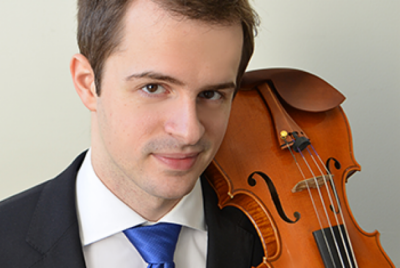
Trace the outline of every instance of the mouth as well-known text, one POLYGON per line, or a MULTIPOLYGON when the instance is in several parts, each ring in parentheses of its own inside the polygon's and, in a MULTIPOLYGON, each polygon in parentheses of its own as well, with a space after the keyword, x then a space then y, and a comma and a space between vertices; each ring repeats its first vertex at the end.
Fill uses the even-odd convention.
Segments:
POLYGON ((166 154, 161 153, 159 154, 155 153, 157 154, 152 154, 155 158, 170 169, 173 170, 185 171, 189 170, 193 167, 197 160, 198 159, 199 153, 182 154, 176 153, 178 154, 172 154, 164 153, 166 154))

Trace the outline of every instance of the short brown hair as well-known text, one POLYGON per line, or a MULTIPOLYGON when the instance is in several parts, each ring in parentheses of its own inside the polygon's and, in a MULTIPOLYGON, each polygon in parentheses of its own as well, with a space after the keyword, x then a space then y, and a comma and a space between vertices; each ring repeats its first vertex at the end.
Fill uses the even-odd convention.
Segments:
MULTIPOLYGON (((122 39, 123 21, 124 16, 131 2, 136 0, 78 0, 78 29, 77 38, 80 51, 89 61, 94 72, 96 89, 97 94, 100 95, 101 81, 103 66, 106 59, 116 50, 122 39)), ((240 21, 242 25, 244 42, 243 44, 242 55, 237 78, 238 85, 242 76, 246 69, 254 50, 254 38, 258 21, 258 16, 251 7, 247 0, 152 0, 168 11, 192 19, 215 24, 231 24, 240 21)))

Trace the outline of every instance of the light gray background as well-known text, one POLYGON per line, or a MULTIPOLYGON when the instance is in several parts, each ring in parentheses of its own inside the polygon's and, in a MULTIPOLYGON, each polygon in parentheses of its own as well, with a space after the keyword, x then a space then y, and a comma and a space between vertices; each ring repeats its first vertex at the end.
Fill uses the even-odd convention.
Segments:
MULTIPOLYGON (((343 106, 352 127, 355 155, 363 170, 348 181, 347 192, 352 211, 359 224, 367 231, 379 230, 381 243, 395 264, 400 266, 400 231, 396 230, 400 226, 399 203, 400 176, 397 171, 400 155, 400 89, 400 1, 388 0, 326 1, 314 0, 290 1, 254 0, 255 6, 261 16, 262 22, 256 46, 256 52, 249 69, 272 67, 293 67, 311 72, 326 80, 342 92, 347 98, 343 106)), ((0 1, 0 83, 1 87, 0 104, 0 200, 56 175, 68 165, 76 155, 90 145, 89 115, 75 93, 69 74, 69 60, 77 50, 75 38, 76 18, 75 1, 57 0, 0 1)))

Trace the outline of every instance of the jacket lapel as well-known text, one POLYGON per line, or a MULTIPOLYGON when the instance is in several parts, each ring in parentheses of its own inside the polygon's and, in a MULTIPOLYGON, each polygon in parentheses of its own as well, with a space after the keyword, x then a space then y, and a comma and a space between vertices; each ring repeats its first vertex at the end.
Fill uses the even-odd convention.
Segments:
POLYGON ((83 254, 79 236, 79 229, 76 211, 75 192, 75 184, 77 172, 84 158, 84 154, 81 154, 65 171, 56 178, 46 183, 44 187, 32 218, 26 240, 34 249, 42 255, 42 258, 31 267, 51 268, 58 267, 56 268, 68 267, 81 268, 85 267, 83 254))
POLYGON ((239 268, 248 268, 252 266, 254 252, 256 251, 255 246, 257 242, 254 233, 249 232, 246 228, 252 228, 252 226, 247 218, 242 212, 235 208, 229 207, 219 210, 217 203, 217 197, 214 191, 205 178, 202 178, 202 186, 203 188, 205 216, 208 229, 208 240, 207 263, 207 268, 218 268, 222 267, 239 268))

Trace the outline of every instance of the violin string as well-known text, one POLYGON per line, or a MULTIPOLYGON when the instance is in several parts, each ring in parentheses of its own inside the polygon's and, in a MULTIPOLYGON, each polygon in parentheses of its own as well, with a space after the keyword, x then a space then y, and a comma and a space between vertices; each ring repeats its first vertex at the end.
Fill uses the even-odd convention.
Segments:
MULTIPOLYGON (((313 208, 319 224, 321 230, 323 229, 322 223, 317 209, 316 205, 312 196, 311 190, 307 180, 303 172, 301 167, 298 162, 290 146, 289 147, 285 138, 285 142, 291 154, 294 159, 296 165, 305 183, 313 208)), ((321 232, 331 260, 334 266, 334 268, 336 268, 336 267, 332 253, 331 248, 328 242, 325 232, 322 231, 323 232, 321 232)))
MULTIPOLYGON (((333 211, 333 213, 338 229, 340 236, 341 241, 344 246, 345 251, 347 260, 350 265, 350 268, 354 268, 353 267, 351 260, 345 241, 342 230, 340 227, 339 219, 338 219, 335 206, 332 197, 331 193, 330 193, 326 176, 330 176, 330 182, 332 183, 333 181, 330 173, 328 171, 327 174, 329 175, 325 175, 322 170, 319 164, 309 149, 308 147, 307 149, 308 153, 309 153, 311 158, 318 170, 320 174, 323 179, 328 198, 333 211)), ((339 206, 339 201, 337 198, 336 200, 340 214, 342 215, 342 211, 340 207, 339 206)), ((318 154, 313 146, 311 145, 312 148, 316 156, 320 159, 318 154)), ((336 235, 334 238, 336 244, 336 235)), ((339 250, 338 252, 339 256, 341 254, 339 250)), ((331 188, 335 188, 334 184, 331 188)), ((343 217, 342 218, 342 222, 344 222, 343 217)))
MULTIPOLYGON (((337 253, 338 253, 339 259, 342 265, 342 267, 345 267, 343 258, 341 257, 339 246, 335 236, 331 222, 325 205, 325 201, 323 197, 319 185, 318 187, 318 182, 314 173, 312 169, 307 160, 301 151, 299 149, 299 152, 301 156, 309 171, 310 172, 316 186, 316 189, 318 193, 322 206, 328 225, 328 227, 332 236, 337 253)), ((314 204, 314 200, 311 194, 310 197, 314 204)), ((321 226, 321 230, 323 229, 321 226)))
MULTIPOLYGON (((337 193, 336 186, 331 173, 325 165, 324 163, 317 152, 316 152, 315 148, 311 145, 311 147, 316 155, 318 160, 323 168, 324 166, 325 171, 329 177, 329 180, 331 184, 332 190, 334 194, 338 208, 340 212, 341 219, 344 227, 345 234, 347 238, 351 252, 351 256, 353 257, 355 268, 358 268, 358 266, 355 255, 352 243, 351 242, 348 232, 348 228, 347 227, 346 222, 344 219, 343 211, 341 208, 340 201, 337 193)), ((345 247, 347 255, 348 254, 350 253, 347 253, 347 247, 345 247)), ((336 214, 335 212, 335 216, 336 218, 336 214)), ((338 229, 341 230, 341 228, 338 229)), ((351 263, 350 260, 349 263, 351 263)))

